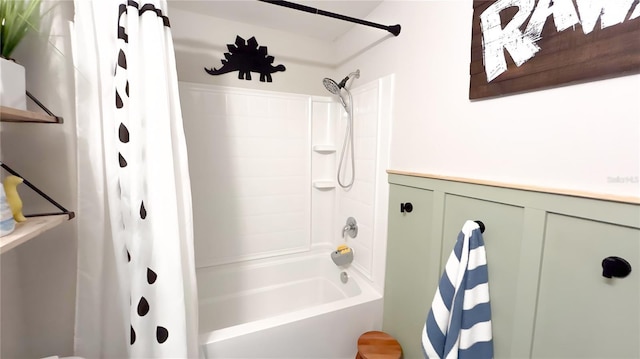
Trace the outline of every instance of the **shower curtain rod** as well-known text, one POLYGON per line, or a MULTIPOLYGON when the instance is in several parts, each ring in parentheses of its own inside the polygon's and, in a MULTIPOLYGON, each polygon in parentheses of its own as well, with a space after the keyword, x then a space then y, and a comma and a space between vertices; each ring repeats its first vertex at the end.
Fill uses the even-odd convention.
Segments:
POLYGON ((277 0, 257 0, 259 1, 289 8, 302 11, 338 19, 385 30, 393 34, 394 36, 398 36, 401 30, 401 26, 399 24, 388 26, 375 23, 364 20, 330 12, 307 6, 287 1, 277 0))

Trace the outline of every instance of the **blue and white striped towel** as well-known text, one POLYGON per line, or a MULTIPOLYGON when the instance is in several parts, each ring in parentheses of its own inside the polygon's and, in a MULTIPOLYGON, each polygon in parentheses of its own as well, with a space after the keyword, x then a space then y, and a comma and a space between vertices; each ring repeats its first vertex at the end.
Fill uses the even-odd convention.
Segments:
POLYGON ((493 348, 487 265, 483 238, 478 224, 473 221, 466 221, 458 237, 455 247, 448 260, 433 301, 422 332, 422 345, 425 358, 463 358, 481 359, 493 357, 493 348))

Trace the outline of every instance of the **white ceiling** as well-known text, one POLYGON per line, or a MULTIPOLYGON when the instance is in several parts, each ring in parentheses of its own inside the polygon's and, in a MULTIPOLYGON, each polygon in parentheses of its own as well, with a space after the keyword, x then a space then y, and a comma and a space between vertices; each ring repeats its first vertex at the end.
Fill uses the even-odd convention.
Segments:
MULTIPOLYGON (((247 23, 260 26, 299 34, 326 41, 333 41, 348 31, 354 26, 361 26, 353 23, 332 18, 287 8, 254 0, 237 0, 233 1, 213 0, 169 0, 169 6, 181 9, 238 22, 247 23)), ((308 1, 294 1, 293 2, 314 8, 356 18, 363 19, 375 9, 382 1, 352 0, 334 1, 330 0, 308 1)))

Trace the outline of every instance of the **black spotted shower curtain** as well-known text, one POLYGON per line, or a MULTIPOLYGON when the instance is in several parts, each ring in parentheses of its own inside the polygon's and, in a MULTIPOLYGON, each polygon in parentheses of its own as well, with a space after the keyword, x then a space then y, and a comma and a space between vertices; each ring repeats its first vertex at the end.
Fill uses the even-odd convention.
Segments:
POLYGON ((72 35, 76 88, 76 109, 78 144, 78 273, 75 339, 75 354, 88 358, 197 358, 197 307, 190 186, 186 150, 178 92, 175 58, 166 1, 76 0, 72 35))

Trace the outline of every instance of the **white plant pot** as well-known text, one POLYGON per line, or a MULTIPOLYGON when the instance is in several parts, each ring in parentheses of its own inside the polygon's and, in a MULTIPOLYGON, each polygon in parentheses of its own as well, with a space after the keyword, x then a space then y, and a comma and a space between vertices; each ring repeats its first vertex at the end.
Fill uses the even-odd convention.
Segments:
POLYGON ((25 75, 25 68, 22 66, 12 61, 0 58, 0 105, 3 106, 17 109, 26 110, 26 98, 25 75))

